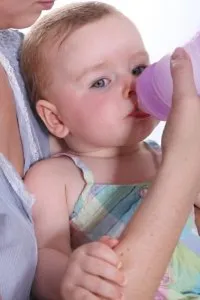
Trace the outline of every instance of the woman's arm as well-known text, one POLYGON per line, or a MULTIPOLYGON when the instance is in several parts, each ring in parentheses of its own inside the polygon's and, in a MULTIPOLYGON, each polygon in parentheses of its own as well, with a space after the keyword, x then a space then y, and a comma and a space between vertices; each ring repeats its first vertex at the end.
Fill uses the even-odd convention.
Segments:
POLYGON ((146 198, 133 218, 119 244, 116 248, 116 252, 121 258, 128 281, 125 291, 125 300, 148 300, 153 298, 166 269, 183 227, 195 201, 199 191, 200 171, 200 136, 198 128, 200 128, 200 100, 197 95, 193 80, 191 63, 185 52, 180 59, 173 60, 172 67, 172 72, 174 84, 174 98, 172 112, 167 125, 163 140, 163 160, 156 179, 146 198))
POLYGON ((131 222, 120 243, 116 248, 116 252, 121 258, 128 281, 127 287, 125 291, 125 300, 130 300, 135 299, 140 300, 153 299, 153 296, 158 287, 169 261, 182 229, 192 208, 192 199, 194 200, 196 194, 194 189, 188 187, 187 180, 176 180, 181 175, 177 173, 172 174, 172 170, 167 174, 167 168, 162 166, 157 178, 148 195, 138 211, 135 215, 131 222), (165 176, 170 175, 168 181, 165 176), (181 188, 182 185, 187 188, 181 188), (144 287, 145 280, 145 289, 144 287))

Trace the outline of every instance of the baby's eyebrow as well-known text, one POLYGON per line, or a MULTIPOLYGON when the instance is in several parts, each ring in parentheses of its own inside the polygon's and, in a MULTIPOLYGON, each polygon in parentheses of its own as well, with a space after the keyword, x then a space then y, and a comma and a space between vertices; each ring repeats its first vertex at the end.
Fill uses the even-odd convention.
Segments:
POLYGON ((108 64, 108 62, 102 62, 92 65, 89 66, 84 68, 83 69, 79 75, 78 73, 78 76, 74 79, 77 81, 81 80, 84 76, 91 72, 98 71, 100 69, 101 69, 105 68, 108 64))
POLYGON ((135 53, 131 56, 131 59, 135 60, 133 59, 143 58, 143 57, 147 60, 149 60, 149 55, 146 51, 142 50, 143 51, 139 51, 135 53))
MULTIPOLYGON (((98 71, 108 66, 109 64, 109 62, 108 61, 104 61, 93 65, 87 66, 78 74, 79 75, 75 77, 75 81, 79 81, 85 76, 89 73, 93 72, 98 71)), ((149 56, 147 52, 143 50, 141 51, 139 51, 133 54, 130 59, 133 60, 137 59, 141 57, 144 57, 147 61, 149 60, 149 56)))

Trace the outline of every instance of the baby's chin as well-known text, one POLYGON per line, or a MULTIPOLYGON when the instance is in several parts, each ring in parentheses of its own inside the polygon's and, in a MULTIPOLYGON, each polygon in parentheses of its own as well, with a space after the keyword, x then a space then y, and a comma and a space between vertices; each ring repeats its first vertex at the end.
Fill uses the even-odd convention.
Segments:
POLYGON ((151 135, 154 130, 158 125, 160 121, 155 119, 156 118, 150 117, 145 121, 144 120, 144 124, 143 122, 140 130, 139 135, 139 136, 138 140, 142 141, 146 139, 151 135))

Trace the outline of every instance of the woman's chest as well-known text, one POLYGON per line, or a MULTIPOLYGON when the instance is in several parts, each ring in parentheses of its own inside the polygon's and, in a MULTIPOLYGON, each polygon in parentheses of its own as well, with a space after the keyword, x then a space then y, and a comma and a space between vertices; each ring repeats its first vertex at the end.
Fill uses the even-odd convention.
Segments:
POLYGON ((23 173, 24 167, 23 154, 23 150, 19 131, 18 122, 16 114, 16 110, 14 102, 13 95, 8 83, 6 76, 0 68, 1 77, 0 84, 0 107, 1 105, 0 113, 0 151, 12 164, 21 176, 23 173))

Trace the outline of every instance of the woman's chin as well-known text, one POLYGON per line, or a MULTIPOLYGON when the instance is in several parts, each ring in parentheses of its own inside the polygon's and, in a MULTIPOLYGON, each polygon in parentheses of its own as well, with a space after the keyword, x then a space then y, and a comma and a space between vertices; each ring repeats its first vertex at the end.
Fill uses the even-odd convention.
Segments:
POLYGON ((18 18, 15 20, 13 20, 13 24, 11 24, 10 28, 21 29, 25 29, 33 25, 37 20, 40 16, 42 12, 41 10, 41 12, 37 12, 29 16, 27 15, 20 17, 22 18, 18 18))

